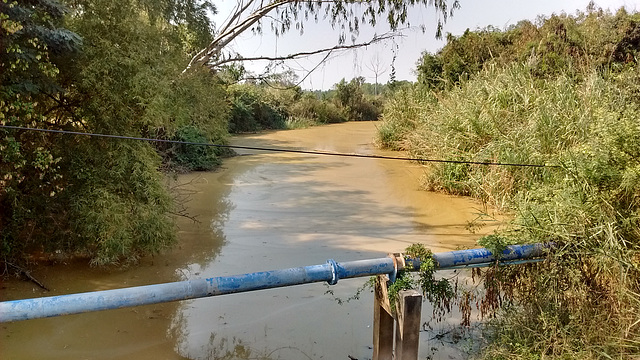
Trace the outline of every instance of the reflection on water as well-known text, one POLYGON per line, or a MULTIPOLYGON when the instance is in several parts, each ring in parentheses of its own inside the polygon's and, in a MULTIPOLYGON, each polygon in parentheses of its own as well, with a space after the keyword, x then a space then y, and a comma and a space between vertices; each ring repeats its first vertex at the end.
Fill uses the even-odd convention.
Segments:
POLYGON ((201 350, 198 354, 188 356, 189 358, 198 359, 208 359, 229 360, 234 359, 245 360, 272 360, 285 358, 300 359, 315 359, 314 354, 308 354, 294 346, 285 346, 271 350, 267 349, 258 349, 240 339, 234 338, 229 339, 225 337, 219 338, 216 333, 212 333, 207 344, 201 350))
MULTIPOLYGON (((27 283, 12 281, 4 285, 1 299, 14 299, 236 274, 325 263, 327 259, 346 261, 384 256, 388 252, 398 252, 413 242, 423 242, 436 252, 472 246, 477 237, 466 229, 468 222, 476 217, 478 204, 465 199, 424 192, 419 189, 420 166, 406 162, 244 151, 242 155, 225 161, 222 169, 216 172, 188 174, 177 178, 183 192, 191 194, 187 209, 201 221, 196 224, 185 218, 179 219, 180 245, 168 253, 143 260, 139 267, 122 270, 89 269, 80 264, 38 269, 35 273, 55 291, 44 295, 27 283)), ((1 326, 0 358, 43 359, 71 358, 204 359, 345 359, 349 356, 360 359, 371 358, 373 296, 365 292, 359 300, 338 305, 333 297, 348 298, 368 279, 342 280, 333 288, 334 296, 326 295, 326 284, 313 284, 165 304, 9 324, 1 326)), ((236 138, 237 143, 345 152, 380 153, 371 143, 375 130, 374 123, 348 123, 308 129, 286 131, 236 138)), ((422 333, 421 358, 433 354, 431 347, 439 347, 443 340, 433 335, 447 331, 442 324, 422 333)), ((434 358, 464 358, 462 349, 436 351, 434 358)), ((432 311, 425 305, 422 320, 429 322, 432 311)))
POLYGON ((180 218, 178 226, 179 248, 186 249, 187 256, 183 258, 183 265, 174 270, 179 280, 187 280, 198 276, 205 265, 213 261, 227 241, 223 229, 230 212, 234 209, 234 205, 227 199, 232 188, 220 180, 221 173, 196 173, 181 176, 173 181, 172 187, 188 195, 184 199, 189 218, 180 218))

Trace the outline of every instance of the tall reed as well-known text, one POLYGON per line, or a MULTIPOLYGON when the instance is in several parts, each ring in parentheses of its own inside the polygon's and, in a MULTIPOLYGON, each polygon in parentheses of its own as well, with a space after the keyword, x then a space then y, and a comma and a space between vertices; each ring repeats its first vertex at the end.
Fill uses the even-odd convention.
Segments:
POLYGON ((504 303, 501 316, 492 321, 488 328, 494 341, 485 351, 486 358, 627 358, 640 355, 640 133, 639 70, 633 67, 618 73, 585 72, 581 77, 560 75, 546 79, 535 78, 526 64, 514 64, 504 67, 489 65, 473 78, 450 90, 437 93, 415 88, 399 93, 386 105, 378 141, 388 147, 404 149, 416 156, 451 160, 556 165, 560 167, 541 168, 455 164, 430 164, 424 182, 426 189, 477 197, 492 206, 512 214, 513 220, 499 235, 507 243, 545 242, 554 244, 555 250, 544 263, 503 269, 499 277, 502 288, 511 298, 504 303))

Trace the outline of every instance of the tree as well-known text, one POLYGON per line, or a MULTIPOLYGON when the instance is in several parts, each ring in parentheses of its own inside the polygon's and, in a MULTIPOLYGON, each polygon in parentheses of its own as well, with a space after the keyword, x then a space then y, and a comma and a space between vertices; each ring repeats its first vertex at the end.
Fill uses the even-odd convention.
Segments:
POLYGON ((458 0, 454 0, 449 7, 446 0, 382 0, 378 1, 368 0, 361 1, 323 0, 315 1, 293 0, 272 0, 267 2, 259 0, 239 0, 232 12, 208 45, 194 55, 185 71, 196 65, 203 65, 215 70, 222 66, 231 62, 254 60, 286 60, 309 55, 353 48, 368 45, 375 42, 391 38, 394 34, 375 36, 367 42, 356 43, 356 39, 361 26, 366 24, 375 26, 380 19, 386 19, 392 31, 397 31, 400 26, 408 23, 407 14, 410 8, 416 6, 433 6, 440 15, 436 35, 441 36, 442 24, 459 6, 458 0), (227 46, 240 35, 248 31, 262 33, 264 20, 270 20, 272 29, 276 36, 287 32, 294 28, 303 34, 305 22, 311 20, 318 22, 321 18, 328 19, 333 28, 339 28, 341 32, 334 47, 276 57, 258 57, 248 58, 225 50, 227 46), (351 38, 352 44, 346 45, 347 35, 351 38))
MULTIPOLYGON (((70 60, 77 56, 81 40, 79 36, 61 26, 66 9, 59 2, 48 0, 0 2, 0 124, 12 126, 41 126, 54 121, 55 117, 42 114, 50 114, 58 105, 53 99, 64 90, 59 77, 60 70, 59 62, 70 60)), ((43 134, 10 131, 0 128, 0 230, 0 261, 5 261, 31 245, 30 239, 38 236, 42 227, 50 229, 43 239, 63 223, 56 214, 62 214, 66 210, 57 201, 57 195, 64 186, 65 179, 55 150, 50 145, 49 137, 43 134)))
POLYGON ((343 108, 347 115, 348 119, 353 121, 376 120, 380 113, 379 106, 365 98, 362 87, 365 82, 363 77, 357 77, 348 82, 344 79, 335 85, 335 98, 339 106, 343 108))
POLYGON ((442 76, 443 68, 442 62, 440 58, 426 51, 424 51, 421 58, 417 63, 416 72, 418 76, 418 83, 432 89, 442 89, 444 85, 444 80, 442 76))
POLYGON ((357 77, 348 82, 344 79, 335 85, 336 93, 336 98, 340 105, 346 108, 355 108, 358 103, 362 102, 363 98, 363 94, 361 86, 364 82, 364 78, 360 77, 357 77))
MULTIPOLYGON (((65 95, 70 102, 79 104, 73 115, 82 121, 73 125, 87 132, 213 141, 220 143, 227 134, 226 115, 228 108, 221 85, 210 73, 201 69, 185 76, 179 76, 188 59, 183 50, 202 45, 210 26, 203 14, 206 8, 196 7, 200 2, 192 0, 139 1, 135 0, 93 0, 89 2, 73 3, 67 22, 69 27, 83 36, 86 45, 72 86, 65 95)), ((161 158, 152 144, 136 141, 116 141, 78 138, 72 155, 67 155, 72 182, 68 188, 75 245, 90 252, 95 263, 107 263, 164 249, 175 240, 175 229, 169 216, 174 208, 160 172, 161 158)), ((209 160, 202 162, 194 161, 191 149, 179 147, 165 151, 183 165, 200 169, 214 164, 211 153, 204 154, 209 160)))
MULTIPOLYGON (((0 2, 1 45, 0 62, 2 124, 84 132, 222 142, 227 134, 228 105, 221 82, 206 69, 195 69, 189 74, 179 76, 190 57, 184 52, 204 46, 210 39, 211 24, 205 14, 214 8, 199 0, 166 0, 160 1, 116 0, 68 1, 66 8, 54 0, 33 0, 9 3, 0 2)), ((155 252, 171 244, 176 235, 171 216, 174 204, 159 170, 162 158, 152 144, 136 141, 103 139, 2 129, 0 133, 0 233, 2 260, 20 261, 35 251, 88 255, 94 264, 104 264, 155 252)), ((188 167, 205 168, 215 163, 215 153, 205 152, 202 160, 189 148, 159 149, 188 167)))
POLYGON ((386 65, 381 59, 377 52, 370 60, 369 64, 365 65, 369 70, 373 72, 375 76, 375 80, 374 95, 378 95, 378 80, 379 76, 384 74, 387 70, 386 65))

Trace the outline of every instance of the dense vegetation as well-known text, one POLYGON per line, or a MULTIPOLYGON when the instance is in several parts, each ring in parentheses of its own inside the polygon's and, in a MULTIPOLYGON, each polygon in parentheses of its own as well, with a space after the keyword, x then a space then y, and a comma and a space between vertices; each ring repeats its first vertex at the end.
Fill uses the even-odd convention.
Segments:
POLYGON ((630 358, 640 355, 640 126, 640 57, 640 14, 620 10, 614 14, 591 7, 586 12, 541 18, 535 23, 524 21, 504 31, 491 28, 467 32, 459 37, 449 36, 447 45, 436 54, 425 53, 417 65, 419 85, 398 92, 385 106, 379 140, 386 146, 410 151, 413 155, 427 158, 548 165, 559 166, 543 168, 454 164, 432 164, 425 180, 426 188, 455 194, 472 195, 512 215, 512 223, 497 234, 483 239, 483 245, 497 247, 512 243, 552 243, 554 248, 543 263, 493 269, 485 274, 485 284, 498 291, 488 291, 492 299, 484 299, 499 308, 498 316, 489 324, 492 342, 484 351, 484 357, 495 359, 594 358, 630 358))
MULTIPOLYGON (((230 133, 297 127, 351 120, 374 120, 380 112, 380 103, 361 93, 362 80, 336 84, 338 96, 320 97, 301 91, 291 74, 275 74, 263 80, 243 81, 243 68, 230 65, 216 74, 202 66, 183 72, 192 55, 211 41, 213 30, 208 15, 216 10, 212 2, 197 0, 129 0, 61 1, 0 1, 0 124, 38 128, 223 144, 230 133), (345 99, 345 86, 354 93, 345 99)), ((17 130, 0 129, 0 262, 23 262, 36 252, 87 256, 95 265, 135 259, 141 255, 156 252, 175 242, 175 231, 171 215, 176 204, 165 186, 166 171, 208 170, 218 165, 224 152, 217 148, 188 145, 119 140, 17 130)))
MULTIPOLYGON (((52 1, 1 2, 2 29, 0 57, 2 124, 52 129, 137 136, 158 136, 169 139, 182 137, 188 127, 196 127, 201 135, 209 141, 220 141, 226 135, 224 90, 213 77, 202 71, 179 76, 187 60, 186 52, 208 41, 209 25, 206 15, 207 3, 201 8, 189 7, 190 2, 159 1, 147 2, 106 0, 60 4, 52 1)), ((3 260, 22 257, 35 251, 87 254, 97 263, 108 263, 124 257, 132 259, 140 254, 159 250, 174 241, 173 223, 167 215, 172 209, 172 198, 163 185, 163 176, 158 170, 162 160, 151 143, 113 140, 9 130, 0 130, 0 157, 0 207, 1 249, 3 260)), ((171 149, 177 160, 181 159, 180 149, 171 149)))
POLYGON ((381 113, 383 100, 386 94, 379 95, 365 94, 365 89, 370 89, 374 85, 365 83, 363 78, 355 78, 348 82, 344 79, 335 85, 333 90, 322 92, 303 91, 294 83, 295 77, 286 81, 273 81, 267 80, 257 84, 253 83, 233 84, 228 87, 228 91, 232 106, 232 114, 229 120, 229 130, 233 133, 250 132, 268 129, 275 129, 294 128, 348 121, 366 121, 376 120, 381 113))

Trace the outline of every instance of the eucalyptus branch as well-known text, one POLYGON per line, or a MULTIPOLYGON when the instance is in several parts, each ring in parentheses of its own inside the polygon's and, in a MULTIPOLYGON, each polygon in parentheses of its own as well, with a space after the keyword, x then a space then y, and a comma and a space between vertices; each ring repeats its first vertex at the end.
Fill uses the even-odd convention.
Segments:
POLYGON ((369 41, 363 43, 359 43, 348 45, 338 45, 331 47, 311 51, 295 53, 283 56, 267 56, 247 57, 243 57, 239 55, 234 57, 224 58, 206 65, 210 68, 214 69, 231 62, 244 61, 278 61, 291 60, 323 53, 330 53, 336 51, 349 50, 368 46, 378 42, 388 40, 403 35, 399 33, 388 33, 380 36, 376 36, 369 41))
POLYGON ((287 90, 292 89, 298 86, 302 83, 321 65, 326 61, 329 59, 332 54, 332 51, 328 51, 325 55, 322 60, 321 60, 310 70, 297 82, 293 85, 285 87, 279 87, 272 84, 267 81, 264 82, 270 87, 279 90, 287 90))
POLYGON ((241 13, 245 11, 253 1, 249 1, 238 13, 233 15, 229 22, 224 26, 222 30, 207 47, 196 54, 191 60, 183 72, 183 73, 197 63, 206 65, 213 58, 215 58, 219 55, 220 51, 241 34, 263 18, 269 13, 280 6, 296 2, 299 0, 283 0, 276 1, 258 9, 236 25, 230 27, 232 23, 236 21, 240 17, 241 13))
MULTIPOLYGON (((420 5, 433 6, 441 15, 445 22, 448 15, 459 7, 458 0, 453 0, 451 8, 447 6, 447 0, 381 0, 377 1, 369 0, 320 0, 314 1, 292 0, 240 0, 236 5, 220 30, 209 44, 192 57, 183 73, 187 71, 196 64, 207 66, 211 68, 233 61, 250 61, 255 59, 238 57, 224 59, 221 55, 222 51, 241 34, 254 27, 259 25, 262 19, 269 18, 282 24, 282 30, 274 29, 276 36, 290 30, 293 19, 297 26, 303 26, 303 20, 308 20, 310 15, 317 20, 319 15, 330 18, 332 27, 342 24, 342 32, 347 31, 344 24, 348 24, 348 30, 352 35, 357 34, 361 23, 368 23, 373 26, 380 19, 386 18, 392 30, 397 31, 399 25, 407 23, 407 8, 420 5), (277 20, 268 14, 275 10, 281 19, 277 20), (354 12, 353 6, 360 7, 361 15, 354 12)), ((278 58, 259 57, 254 60, 285 60, 299 57, 295 55, 278 58)), ((331 49, 334 50, 352 48, 364 45, 340 46, 331 49)), ((346 37, 344 33, 339 36, 338 44, 342 44, 346 37)), ((441 31, 442 22, 438 19, 438 31, 441 31)), ((322 49, 314 53, 326 52, 330 49, 322 49)))

